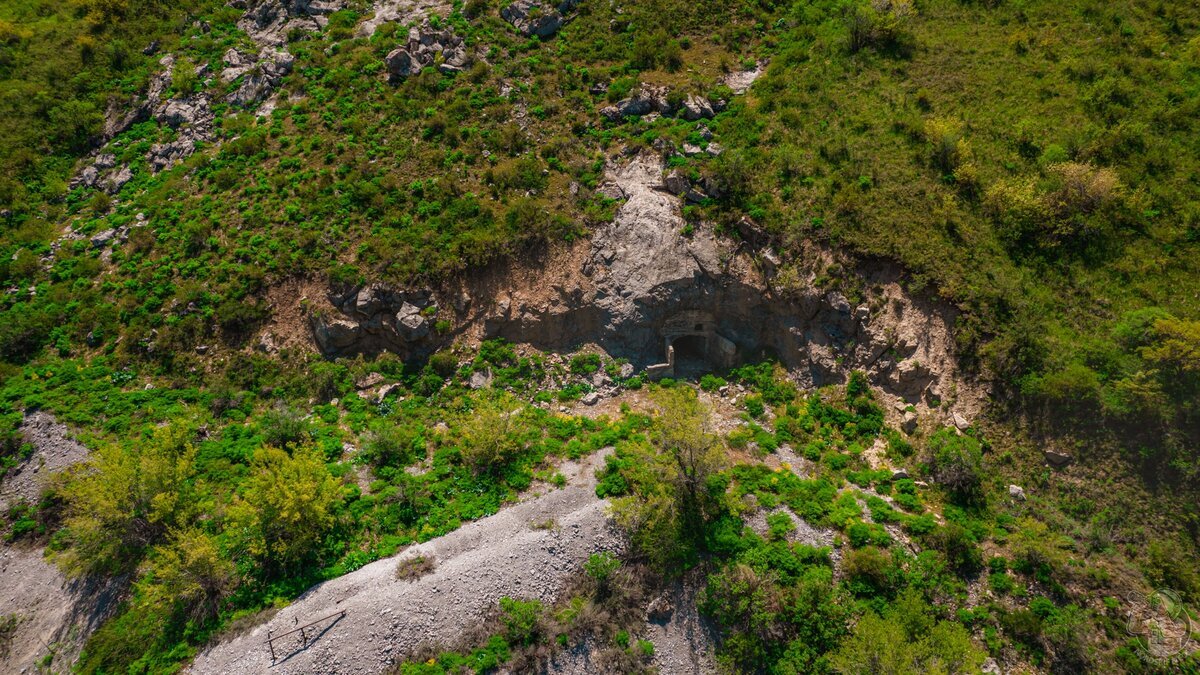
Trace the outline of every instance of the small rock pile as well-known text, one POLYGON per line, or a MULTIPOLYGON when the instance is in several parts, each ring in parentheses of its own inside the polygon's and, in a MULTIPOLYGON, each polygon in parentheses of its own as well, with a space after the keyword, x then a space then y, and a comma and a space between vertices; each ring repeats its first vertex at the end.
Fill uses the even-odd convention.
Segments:
POLYGON ((345 3, 338 0, 231 0, 227 4, 231 7, 245 10, 244 16, 238 23, 238 27, 248 34, 257 44, 278 47, 285 47, 288 35, 294 31, 313 32, 324 28, 328 22, 328 15, 345 7, 345 3))
POLYGON ((672 104, 668 98, 668 90, 664 87, 643 85, 630 96, 600 110, 600 114, 612 122, 619 122, 628 117, 641 117, 653 114, 672 116, 677 114, 690 121, 713 118, 715 114, 724 110, 727 104, 724 100, 712 101, 694 94, 689 94, 677 105, 672 104))
POLYGON ((416 74, 426 67, 435 65, 443 73, 461 72, 469 62, 464 40, 449 28, 437 30, 427 21, 419 27, 410 29, 406 44, 392 51, 385 57, 384 62, 391 81, 396 82, 416 74))
POLYGON ((238 78, 244 76, 242 84, 226 98, 233 106, 250 107, 262 101, 276 89, 283 77, 292 72, 295 57, 288 52, 266 47, 257 55, 247 54, 231 48, 222 57, 226 66, 222 71, 220 77, 225 82, 232 82, 238 78))
POLYGON ((368 350, 388 349, 406 355, 425 343, 432 333, 432 322, 428 315, 437 311, 429 291, 397 291, 380 284, 372 284, 338 295, 331 294, 329 301, 342 312, 343 316, 331 317, 315 314, 311 318, 315 339, 324 353, 336 352, 354 346, 368 350))
POLYGON ((565 21, 565 15, 577 4, 577 0, 563 0, 554 7, 538 0, 518 0, 503 9, 500 16, 512 25, 525 37, 537 36, 543 38, 549 38, 560 30, 565 21))

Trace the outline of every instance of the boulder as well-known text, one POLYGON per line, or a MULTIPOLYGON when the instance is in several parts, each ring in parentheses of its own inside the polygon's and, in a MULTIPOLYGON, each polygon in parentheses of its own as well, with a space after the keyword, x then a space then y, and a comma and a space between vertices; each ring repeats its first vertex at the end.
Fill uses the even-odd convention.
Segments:
POLYGON ((898 364, 892 371, 889 376, 895 391, 902 396, 910 400, 917 397, 926 389, 933 378, 928 368, 915 359, 906 359, 898 364))
POLYGON ((592 406, 597 404, 600 400, 600 394, 596 392, 589 392, 583 396, 580 400, 585 405, 592 406))
POLYGON ((491 385, 492 379, 492 374, 490 370, 484 371, 476 371, 471 374, 468 385, 472 389, 476 390, 485 388, 491 385))
POLYGON ((91 237, 90 242, 93 248, 101 248, 117 237, 117 230, 109 228, 91 237))
POLYGON ((918 425, 918 417, 915 412, 906 410, 903 414, 901 424, 901 428, 903 432, 909 435, 913 434, 916 430, 918 425))
POLYGON ((703 119, 712 118, 714 114, 712 107, 708 100, 694 95, 690 93, 683 102, 682 111, 682 115, 685 119, 693 121, 703 119))
MULTIPOLYGON (((239 66, 225 69, 222 73, 222 79, 229 77, 230 81, 243 74, 244 78, 240 86, 227 99, 235 106, 250 107, 264 100, 276 89, 283 78, 292 71, 295 57, 286 51, 265 48, 254 60, 249 57, 238 58, 239 66)), ((226 52, 227 63, 230 52, 226 52)))
POLYGON ((405 78, 415 74, 420 71, 420 67, 414 60, 406 48, 400 47, 388 53, 384 60, 387 71, 393 78, 405 78))
POLYGON ((355 384, 356 389, 363 390, 371 388, 381 384, 384 380, 384 376, 380 373, 376 372, 372 372, 361 378, 356 381, 355 384))
POLYGON ((679 196, 684 194, 690 189, 690 180, 679 171, 673 169, 664 176, 663 181, 663 185, 669 193, 679 196))
POLYGON ((951 420, 954 426, 960 431, 965 431, 970 427, 970 423, 964 416, 957 412, 954 412, 951 417, 951 420))
MULTIPOLYGON (((525 37, 535 36, 546 38, 551 36, 558 32, 564 22, 564 18, 560 9, 546 4, 538 0, 518 0, 501 10, 501 17, 512 25, 525 37)), ((573 6, 575 2, 564 2, 559 7, 563 8, 561 11, 567 11, 573 6)))
POLYGON ((360 327, 358 323, 352 320, 338 317, 328 318, 318 315, 314 315, 313 324, 314 337, 321 350, 326 353, 331 353, 346 349, 354 345, 360 336, 360 327))
POLYGON ((1008 492, 1011 497, 1019 501, 1025 501, 1026 497, 1025 492, 1022 487, 1015 485, 1008 485, 1008 492))
POLYGON ((397 332, 405 341, 415 341, 425 337, 430 333, 430 327, 428 319, 421 314, 421 310, 413 304, 405 302, 396 316, 397 332))
POLYGON ((671 618, 673 614, 673 606, 668 595, 664 593, 653 600, 649 603, 646 609, 646 621, 660 624, 668 622, 671 618))
POLYGON ((1052 450, 1047 450, 1043 453, 1046 461, 1051 464, 1057 467, 1065 466, 1071 462, 1072 458, 1070 455, 1052 450))
POLYGON ((899 480, 908 479, 909 475, 907 471, 903 469, 898 469, 893 472, 892 476, 892 480, 899 480))
POLYGON ((436 65, 440 71, 446 73, 461 72, 470 61, 464 40, 450 29, 436 29, 427 21, 420 26, 410 29, 406 43, 390 52, 383 60, 391 81, 395 82, 419 73, 424 68, 436 65))

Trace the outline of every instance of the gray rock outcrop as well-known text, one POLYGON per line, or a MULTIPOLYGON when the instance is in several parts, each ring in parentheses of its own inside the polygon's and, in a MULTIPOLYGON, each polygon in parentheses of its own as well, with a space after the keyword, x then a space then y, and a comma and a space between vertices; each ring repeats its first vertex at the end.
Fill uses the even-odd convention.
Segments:
POLYGON ((430 320, 423 312, 433 304, 429 292, 401 292, 379 284, 372 284, 340 294, 332 294, 330 299, 342 316, 328 316, 318 313, 312 315, 310 319, 318 346, 324 353, 336 353, 349 350, 360 351, 373 351, 390 350, 406 356, 420 353, 427 347, 433 329, 430 320))
MULTIPOLYGON (((643 84, 628 97, 601 109, 600 114, 611 122, 618 122, 628 117, 642 117, 654 115, 670 116, 677 115, 689 121, 697 121, 711 118, 717 113, 717 107, 707 99, 693 94, 688 94, 681 103, 674 105, 668 99, 669 91, 664 87, 643 84)), ((697 154, 702 151, 699 146, 685 144, 685 154, 697 154)), ((711 131, 704 127, 706 141, 712 138, 711 131)))
MULTIPOLYGON (((681 198, 674 193, 683 183, 664 178, 661 154, 642 154, 609 166, 601 186, 624 198, 612 223, 596 229, 590 241, 571 254, 572 270, 553 263, 527 277, 492 279, 488 286, 446 289, 442 307, 456 307, 451 335, 441 336, 420 322, 432 301, 430 293, 407 294, 373 285, 331 298, 335 310, 313 320, 318 346, 329 355, 388 349, 406 357, 427 354, 458 336, 498 337, 550 351, 569 351, 593 343, 614 357, 623 357, 639 368, 655 367, 660 374, 692 364, 710 370, 772 354, 790 369, 801 385, 814 386, 843 382, 851 370, 865 370, 873 383, 910 406, 938 401, 938 391, 950 391, 955 371, 950 309, 935 309, 906 295, 899 282, 899 271, 888 267, 865 279, 873 295, 855 307, 839 292, 822 290, 815 281, 822 264, 798 273, 794 263, 773 252, 770 238, 745 221, 740 244, 717 236, 712 227, 699 222, 686 235, 681 198), (791 272, 787 287, 776 287, 773 282, 786 266, 791 272), (466 290, 474 300, 470 304, 454 302, 466 290)), ((895 414, 911 432, 916 430, 917 416, 901 406, 895 414)), ((958 397, 966 397, 966 387, 957 385, 958 397)))
POLYGON ((577 4, 577 0, 563 0, 556 5, 538 0, 518 0, 501 10, 501 17, 512 25, 523 35, 527 37, 536 36, 544 38, 550 37, 559 31, 565 20, 565 15, 577 4))
POLYGON ((311 32, 322 29, 328 22, 328 15, 345 7, 345 3, 337 0, 233 0, 230 5, 237 8, 245 8, 245 13, 237 26, 248 34, 256 43, 263 46, 284 47, 288 40, 288 34, 294 31, 311 32))
POLYGON ((259 103, 268 97, 278 86, 284 77, 291 72, 294 64, 294 57, 288 52, 267 47, 257 55, 248 55, 232 49, 228 50, 224 56, 225 67, 221 73, 221 79, 230 83, 240 77, 244 78, 238 88, 226 98, 231 104, 241 107, 250 107, 259 103))
POLYGON ((436 64, 439 70, 444 73, 461 72, 469 63, 468 53, 463 39, 450 29, 434 29, 427 20, 422 26, 410 30, 406 43, 390 52, 384 59, 385 66, 391 80, 398 81, 419 73, 422 69, 436 64))

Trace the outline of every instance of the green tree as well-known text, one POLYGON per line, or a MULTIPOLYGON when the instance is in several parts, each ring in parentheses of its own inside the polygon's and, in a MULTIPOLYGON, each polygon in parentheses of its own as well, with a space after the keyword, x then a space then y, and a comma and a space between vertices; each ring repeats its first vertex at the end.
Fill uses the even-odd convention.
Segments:
POLYGON ((635 548, 660 569, 674 567, 704 546, 706 523, 721 511, 723 491, 714 495, 709 481, 723 468, 724 458, 719 439, 711 430, 709 412, 690 388, 661 389, 654 395, 659 411, 650 435, 650 443, 633 445, 626 450, 635 457, 626 466, 632 493, 613 502, 614 516, 631 537, 635 548))
POLYGON ((168 544, 157 547, 143 566, 142 577, 137 584, 137 603, 147 608, 166 608, 172 613, 182 614, 185 618, 202 622, 214 618, 220 609, 222 601, 231 594, 239 582, 233 563, 224 558, 214 538, 199 529, 189 528, 176 533, 168 544))
POLYGON ((929 464, 931 475, 938 482, 959 496, 969 496, 978 489, 982 474, 982 450, 979 441, 970 436, 959 434, 951 428, 943 428, 933 434, 929 442, 930 457, 929 464))
POLYGON ((525 437, 528 431, 528 424, 518 401, 506 393, 500 393, 494 396, 479 398, 473 408, 461 415, 458 421, 458 428, 461 439, 460 448, 464 462, 477 473, 496 470, 515 457, 527 445, 525 437))
POLYGON ((831 660, 836 671, 850 675, 913 675, 927 673, 954 675, 979 672, 986 655, 972 643, 969 632, 960 624, 952 621, 935 622, 932 609, 918 592, 910 589, 901 595, 884 616, 869 611, 855 625, 851 634, 831 660))
POLYGON ((242 550, 262 562, 270 575, 289 570, 315 554, 323 536, 334 523, 334 510, 339 497, 337 481, 331 475, 317 450, 309 446, 297 447, 291 455, 282 450, 268 446, 256 450, 249 477, 228 511, 229 527, 242 550))
POLYGON ((68 479, 62 493, 66 504, 64 521, 67 546, 56 558, 67 574, 112 573, 126 570, 139 559, 146 548, 162 540, 169 530, 189 521, 199 505, 196 486, 192 482, 195 472, 194 462, 196 451, 191 442, 193 430, 179 423, 159 428, 150 439, 128 448, 112 445, 101 446, 85 466, 68 479))

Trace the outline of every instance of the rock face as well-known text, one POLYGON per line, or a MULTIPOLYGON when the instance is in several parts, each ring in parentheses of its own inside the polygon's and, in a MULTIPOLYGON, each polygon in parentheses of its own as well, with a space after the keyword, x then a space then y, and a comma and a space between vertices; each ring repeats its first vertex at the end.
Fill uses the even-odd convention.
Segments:
POLYGON ((336 0, 232 0, 231 6, 246 9, 245 13, 237 26, 244 31, 259 45, 277 47, 285 47, 289 33, 293 31, 312 32, 323 28, 328 22, 327 15, 344 8, 346 3, 336 0))
POLYGON ((337 353, 345 351, 376 351, 388 350, 407 355, 423 353, 429 347, 432 328, 430 319, 422 312, 432 306, 431 295, 427 292, 398 292, 381 285, 373 284, 330 296, 330 302, 342 312, 343 316, 329 317, 315 313, 310 319, 318 346, 324 353, 337 353))
POLYGON ((187 97, 171 99, 154 109, 153 117, 161 124, 175 130, 177 138, 166 143, 154 144, 146 156, 152 171, 157 172, 170 168, 189 156, 195 151, 197 143, 205 142, 213 139, 213 126, 214 116, 211 109, 211 101, 207 94, 195 94, 187 97))
MULTIPOLYGON (((785 261, 769 252, 769 240, 746 222, 740 248, 701 223, 686 237, 680 199, 664 186, 663 163, 660 155, 643 154, 609 166, 601 188, 624 199, 611 224, 597 229, 590 241, 524 277, 484 278, 438 292, 444 312, 454 311, 454 332, 444 337, 423 328, 407 305, 423 310, 433 302, 431 293, 407 294, 374 285, 330 297, 335 310, 313 321, 317 342, 326 355, 391 350, 405 357, 425 355, 453 339, 498 337, 550 351, 571 350, 590 343, 643 369, 653 366, 660 375, 693 366, 709 370, 771 355, 781 360, 805 387, 842 382, 853 368, 866 371, 874 383, 909 405, 939 401, 939 391, 955 391, 950 309, 935 309, 904 294, 896 270, 884 267, 864 281, 878 289, 856 308, 841 293, 824 291, 814 283, 819 271, 815 266, 782 289, 771 281, 785 261), (468 304, 456 301, 465 292, 474 300, 468 304)), ((915 430, 915 413, 908 424, 915 430)))
POLYGON ((269 96, 278 86, 280 82, 293 68, 294 58, 290 53, 270 48, 264 48, 257 56, 244 54, 233 49, 228 50, 224 56, 226 67, 221 74, 221 79, 229 83, 240 77, 244 77, 240 86, 226 98, 233 106, 250 107, 259 103, 269 96))
MULTIPOLYGON (((707 99, 693 94, 688 94, 679 105, 672 105, 668 98, 669 91, 664 87, 643 84, 630 96, 600 110, 601 115, 611 122, 618 122, 627 117, 639 117, 655 114, 666 116, 678 115, 689 121, 696 121, 712 118, 722 106, 719 101, 716 105, 707 99)), ((701 151, 699 147, 692 146, 695 150, 686 154, 696 154, 701 151)), ((704 140, 711 140, 711 131, 704 129, 708 133, 704 140)))
POLYGON ((501 13, 502 18, 511 24, 526 37, 536 36, 546 38, 556 34, 565 21, 564 15, 568 12, 577 4, 577 0, 564 0, 556 5, 545 3, 539 0, 518 0, 503 9, 501 13))
POLYGON ((362 21, 355 33, 355 37, 368 37, 374 34, 379 27, 385 23, 394 22, 406 25, 416 24, 431 16, 447 17, 452 10, 451 3, 447 0, 375 0, 373 7, 373 16, 362 21))
POLYGON ((446 73, 461 72, 468 63, 468 56, 464 40, 449 29, 437 30, 427 21, 421 26, 410 30, 405 45, 393 50, 385 57, 384 62, 390 79, 394 82, 419 73, 423 68, 437 64, 439 70, 446 73))

